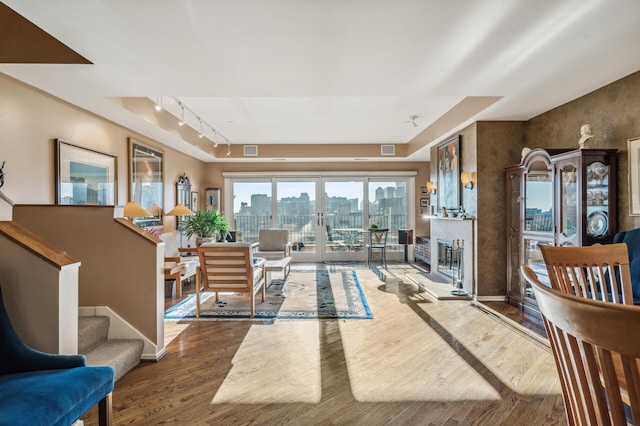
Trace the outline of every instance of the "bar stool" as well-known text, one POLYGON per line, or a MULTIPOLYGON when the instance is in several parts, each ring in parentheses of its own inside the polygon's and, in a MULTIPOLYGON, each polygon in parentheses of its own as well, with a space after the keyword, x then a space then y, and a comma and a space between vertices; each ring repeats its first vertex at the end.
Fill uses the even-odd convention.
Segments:
POLYGON ((367 266, 370 267, 374 249, 379 254, 381 266, 387 269, 386 256, 386 241, 389 229, 387 228, 369 228, 369 244, 367 244, 368 254, 367 266))

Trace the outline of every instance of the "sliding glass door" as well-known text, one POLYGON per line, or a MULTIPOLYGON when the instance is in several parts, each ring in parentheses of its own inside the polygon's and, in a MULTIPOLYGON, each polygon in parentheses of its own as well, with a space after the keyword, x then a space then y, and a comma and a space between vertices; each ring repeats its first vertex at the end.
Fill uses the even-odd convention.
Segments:
POLYGON ((338 260, 359 261, 366 260, 366 230, 368 226, 364 220, 365 214, 365 179, 336 179, 322 179, 322 186, 324 195, 323 204, 318 211, 318 218, 324 229, 323 260, 338 260))
POLYGON ((408 214, 414 209, 407 196, 413 189, 413 180, 409 178, 341 177, 286 177, 236 177, 227 180, 225 187, 225 205, 234 204, 231 219, 232 226, 237 232, 238 238, 246 242, 257 242, 260 229, 276 228, 289 230, 289 240, 292 244, 292 255, 295 261, 366 261, 367 228, 374 222, 381 227, 390 229, 387 241, 389 254, 395 251, 401 252, 403 248, 397 245, 398 229, 407 229, 414 218, 408 214))

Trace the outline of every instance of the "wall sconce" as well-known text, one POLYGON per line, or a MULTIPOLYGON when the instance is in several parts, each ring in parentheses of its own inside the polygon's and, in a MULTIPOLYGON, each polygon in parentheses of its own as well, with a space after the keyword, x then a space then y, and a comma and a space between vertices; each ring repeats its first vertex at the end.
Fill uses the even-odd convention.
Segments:
POLYGON ((462 172, 460 177, 461 181, 462 184, 464 188, 472 189, 474 184, 475 172, 474 173, 468 172, 462 172))
POLYGON ((431 194, 436 194, 436 187, 433 182, 428 181, 426 185, 427 189, 427 192, 431 194))

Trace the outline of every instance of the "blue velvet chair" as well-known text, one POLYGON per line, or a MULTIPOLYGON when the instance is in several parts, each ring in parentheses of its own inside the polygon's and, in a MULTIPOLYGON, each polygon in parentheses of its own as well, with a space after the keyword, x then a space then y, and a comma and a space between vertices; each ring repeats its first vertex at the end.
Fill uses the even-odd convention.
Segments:
POLYGON ((101 366, 87 366, 85 357, 81 355, 63 355, 49 354, 37 351, 25 345, 13 328, 5 307, 0 288, 0 425, 16 425, 20 424, 39 425, 60 425, 68 426, 76 421, 95 405, 99 404, 99 425, 110 425, 112 409, 111 402, 111 393, 114 387, 114 371, 111 367, 101 366))
POLYGON ((634 305, 640 305, 640 228, 639 228, 628 231, 620 232, 615 235, 613 241, 615 243, 626 243, 629 255, 630 265, 630 271, 632 286, 632 290, 634 302, 634 305))

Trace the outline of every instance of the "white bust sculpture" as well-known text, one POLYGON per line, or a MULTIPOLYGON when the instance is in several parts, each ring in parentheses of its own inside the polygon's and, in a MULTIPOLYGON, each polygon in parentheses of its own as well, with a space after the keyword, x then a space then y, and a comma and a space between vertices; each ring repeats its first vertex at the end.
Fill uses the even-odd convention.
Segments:
POLYGON ((583 125, 582 125, 580 130, 581 136, 579 140, 579 148, 582 149, 588 148, 587 142, 589 139, 594 137, 591 125, 589 124, 585 124, 583 125))
POLYGON ((521 152, 521 163, 522 163, 525 157, 531 152, 531 148, 527 147, 524 147, 521 152))

